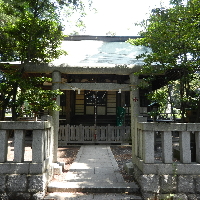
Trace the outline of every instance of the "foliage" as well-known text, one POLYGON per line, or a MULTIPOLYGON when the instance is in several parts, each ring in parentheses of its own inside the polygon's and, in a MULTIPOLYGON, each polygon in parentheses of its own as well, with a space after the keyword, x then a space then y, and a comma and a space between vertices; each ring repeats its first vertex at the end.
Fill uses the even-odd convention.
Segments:
POLYGON ((138 56, 137 58, 144 58, 144 65, 139 74, 144 74, 149 75, 150 79, 145 80, 150 84, 155 75, 165 73, 170 70, 176 70, 176 78, 180 78, 179 87, 179 96, 181 107, 182 120, 184 118, 185 110, 189 103, 192 99, 190 95, 191 88, 191 84, 196 78, 196 72, 199 71, 200 58, 200 37, 199 33, 200 25, 200 2, 197 0, 189 0, 185 6, 181 1, 174 0, 170 2, 174 5, 172 7, 167 9, 161 8, 157 8, 153 10, 147 22, 143 21, 140 25, 144 26, 144 30, 140 35, 144 37, 135 40, 131 39, 128 42, 134 45, 140 45, 148 47, 151 49, 151 53, 145 53, 138 56))
POLYGON ((159 113, 164 113, 166 112, 167 104, 169 103, 168 98, 168 89, 166 85, 164 88, 156 90, 157 91, 152 91, 148 93, 147 98, 150 100, 152 101, 150 102, 157 103, 159 104, 159 108, 158 108, 159 113))
MULTIPOLYGON (((57 106, 56 101, 57 96, 63 93, 59 90, 45 90, 43 84, 46 82, 52 82, 51 78, 43 77, 27 77, 18 69, 6 65, 3 74, 1 77, 0 89, 1 91, 1 98, 0 105, 2 112, 7 108, 11 108, 17 112, 15 114, 13 111, 13 118, 16 118, 25 114, 37 113, 43 110, 59 110, 59 106, 57 106), (18 83, 16 88, 16 82, 18 83)), ((3 114, 2 118, 5 116, 3 114)))
POLYGON ((16 1, 9 0, 2 2, 1 7, 4 11, 5 15, 10 16, 15 18, 15 21, 7 20, 5 24, 2 28, 1 33, 13 42, 9 45, 8 41, 0 44, 3 49, 1 52, 5 61, 14 60, 18 60, 22 63, 27 62, 49 62, 53 59, 57 58, 65 52, 57 49, 61 46, 60 45, 63 38, 62 31, 61 21, 57 12, 57 7, 50 1, 40 1, 36 0, 30 1, 24 1, 20 0, 16 1), (4 48, 9 49, 12 53, 12 57, 6 57, 4 53, 4 48))
POLYGON ((43 77, 28 77, 26 81, 26 86, 24 86, 24 81, 23 84, 21 87, 21 94, 19 100, 20 98, 21 102, 25 102, 24 105, 26 107, 21 107, 25 109, 23 109, 19 108, 23 115, 24 114, 29 114, 34 113, 36 114, 41 111, 46 110, 60 110, 60 108, 56 103, 57 95, 61 95, 63 93, 59 90, 46 90, 43 88, 43 84, 46 82, 52 82, 52 80, 51 78, 43 77))
MULTIPOLYGON (((23 65, 27 63, 47 63, 57 58, 61 55, 66 53, 60 47, 63 37, 63 27, 61 15, 64 9, 71 13, 80 11, 80 18, 84 15, 85 3, 81 0, 57 0, 53 1, 49 0, 41 1, 43 0, 33 0, 29 1, 19 0, 0 0, 0 62, 18 61, 22 64, 19 68, 15 68, 6 66, 2 67, 0 89, 1 91, 0 104, 2 111, 1 119, 4 119, 6 108, 12 108, 12 116, 14 121, 18 115, 23 113, 23 104, 25 100, 28 104, 28 111, 37 112, 42 109, 58 109, 55 103, 55 98, 61 91, 55 91, 43 90, 42 85, 45 80, 41 77, 35 78, 25 77, 28 75, 24 73, 23 65)), ((89 6, 92 0, 89 0, 89 6)))
POLYGON ((60 1, 60 2, 64 2, 65 8, 63 13, 65 24, 66 22, 67 27, 73 28, 71 29, 74 31, 70 32, 67 32, 67 34, 72 35, 79 35, 79 31, 81 30, 84 31, 86 27, 85 23, 84 22, 84 17, 88 14, 86 13, 92 11, 96 12, 96 9, 92 7, 92 4, 93 0, 68 0, 64 1, 60 1))

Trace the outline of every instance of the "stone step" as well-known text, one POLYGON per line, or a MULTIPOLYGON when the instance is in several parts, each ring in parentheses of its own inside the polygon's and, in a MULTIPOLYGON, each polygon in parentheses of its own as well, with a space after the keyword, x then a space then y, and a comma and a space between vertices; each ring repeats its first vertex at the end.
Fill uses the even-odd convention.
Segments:
POLYGON ((130 183, 123 183, 125 182, 117 183, 110 183, 109 181, 99 182, 83 181, 85 182, 50 182, 48 186, 47 191, 51 193, 56 192, 73 192, 92 193, 126 193, 124 192, 133 193, 139 193, 139 187, 134 182, 130 183))
POLYGON ((142 198, 140 195, 127 193, 119 193, 121 194, 115 193, 98 194, 94 193, 65 193, 67 192, 60 193, 57 192, 53 193, 49 193, 45 196, 44 200, 76 200, 80 199, 89 200, 124 200, 142 200, 142 198))
POLYGON ((63 162, 57 162, 59 163, 55 163, 51 164, 53 165, 53 171, 54 175, 61 175, 64 169, 65 163, 63 162))
POLYGON ((94 171, 90 169, 91 170, 80 170, 82 171, 74 170, 73 171, 69 170, 69 171, 65 177, 63 181, 68 182, 85 182, 93 180, 91 181, 94 182, 107 182, 115 184, 113 183, 117 182, 124 182, 123 176, 119 173, 117 173, 117 170, 114 174, 113 171, 104 170, 104 173, 98 172, 98 170, 97 169, 94 175, 94 171))
POLYGON ((54 175, 61 175, 62 173, 62 166, 61 166, 57 163, 53 163, 53 171, 54 175))

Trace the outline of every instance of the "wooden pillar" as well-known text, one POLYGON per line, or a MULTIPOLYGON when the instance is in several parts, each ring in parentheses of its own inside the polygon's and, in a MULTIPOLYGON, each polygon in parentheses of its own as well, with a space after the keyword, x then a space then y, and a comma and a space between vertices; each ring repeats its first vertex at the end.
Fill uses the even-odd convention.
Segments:
MULTIPOLYGON (((58 141, 59 124, 59 111, 52 111, 52 117, 54 128, 54 132, 53 130, 54 134, 53 147, 53 162, 57 162, 57 157, 58 141)), ((52 74, 52 90, 60 89, 61 77, 61 73, 58 71, 54 71, 52 74)), ((58 95, 57 98, 56 102, 59 107, 60 105, 60 95, 58 95)))
POLYGON ((121 107, 125 107, 125 91, 122 91, 121 94, 121 107))
POLYGON ((70 106, 71 102, 71 100, 70 102, 71 98, 71 94, 70 96, 71 92, 72 91, 68 90, 66 92, 66 124, 70 124, 71 120, 71 104, 70 106))

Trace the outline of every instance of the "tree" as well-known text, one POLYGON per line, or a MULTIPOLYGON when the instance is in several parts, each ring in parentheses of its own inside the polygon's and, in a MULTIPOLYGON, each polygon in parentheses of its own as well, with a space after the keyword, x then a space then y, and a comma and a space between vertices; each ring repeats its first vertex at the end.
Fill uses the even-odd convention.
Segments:
MULTIPOLYGON (((0 0, 0 14, 1 18, 0 23, 0 61, 8 62, 9 61, 19 61, 21 64, 19 68, 8 67, 7 65, 3 67, 1 76, 3 77, 0 84, 1 94, 1 108, 5 110, 5 108, 10 107, 12 108, 12 116, 14 121, 17 116, 17 112, 18 108, 22 107, 23 101, 25 100, 30 102, 40 100, 37 106, 29 106, 35 112, 36 107, 39 109, 39 104, 49 108, 49 106, 54 109, 55 108, 54 99, 44 98, 50 101, 50 105, 47 101, 43 102, 43 98, 38 97, 41 95, 53 96, 57 93, 52 91, 48 93, 40 88, 40 93, 37 89, 38 80, 25 76, 23 65, 30 62, 33 63, 41 63, 50 62, 66 52, 62 51, 60 47, 63 37, 63 31, 62 21, 60 13, 66 7, 70 10, 76 11, 79 10, 84 10, 84 3, 80 0, 58 0, 54 1, 48 0, 43 1, 39 0, 23 1, 25 0, 0 0), (23 89, 27 87, 27 90, 23 89)), ((3 112, 2 119, 6 113, 3 112)))
POLYGON ((4 12, 7 16, 11 16, 17 18, 14 22, 9 20, 3 28, 2 33, 8 36, 9 40, 13 39, 10 49, 12 48, 12 53, 14 50, 14 54, 12 57, 13 60, 18 60, 22 63, 27 62, 48 62, 54 59, 59 57, 63 52, 57 49, 61 46, 60 45, 63 38, 61 23, 61 21, 57 12, 57 7, 50 1, 41 1, 37 0, 29 1, 24 1, 20 0, 16 1, 9 0, 3 2, 2 5, 4 12))
POLYGON ((5 116, 5 110, 11 107, 12 111, 12 118, 15 119, 20 116, 33 114, 35 115, 42 111, 50 109, 55 110, 59 110, 59 108, 56 104, 56 96, 63 93, 59 90, 45 90, 44 85, 45 82, 52 82, 51 78, 43 77, 26 77, 24 73, 22 78, 21 75, 21 71, 17 68, 9 65, 4 67, 1 78, 0 88, 1 94, 0 98, 1 116, 1 120, 3 120, 5 116), (18 87, 14 91, 16 82, 18 87))
POLYGON ((145 63, 140 73, 149 75, 149 77, 154 78, 156 73, 157 74, 165 73, 170 70, 176 70, 177 76, 175 77, 180 78, 179 87, 179 94, 182 119, 184 119, 185 111, 192 99, 190 94, 194 88, 192 88, 192 82, 196 77, 198 70, 199 72, 200 56, 200 37, 199 33, 200 27, 200 2, 197 0, 189 0, 185 6, 181 0, 175 0, 171 1, 172 7, 167 9, 161 8, 154 9, 151 14, 146 24, 144 20, 142 24, 145 29, 140 35, 144 37, 134 40, 129 40, 129 43, 136 45, 142 45, 150 48, 152 53, 145 53, 138 56, 138 58, 144 58, 145 63))

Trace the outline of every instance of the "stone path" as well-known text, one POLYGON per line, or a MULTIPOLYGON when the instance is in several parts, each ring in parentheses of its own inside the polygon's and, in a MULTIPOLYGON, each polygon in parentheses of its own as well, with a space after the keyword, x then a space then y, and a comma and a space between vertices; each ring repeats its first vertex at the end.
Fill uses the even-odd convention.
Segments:
POLYGON ((85 145, 80 148, 79 152, 75 161, 71 166, 69 171, 67 174, 65 181, 59 182, 51 182, 48 186, 48 190, 49 194, 45 198, 45 200, 50 199, 66 200, 67 199, 141 199, 141 197, 137 195, 139 192, 138 186, 134 183, 126 183, 123 178, 119 171, 119 169, 114 157, 109 146, 103 145, 85 145))

